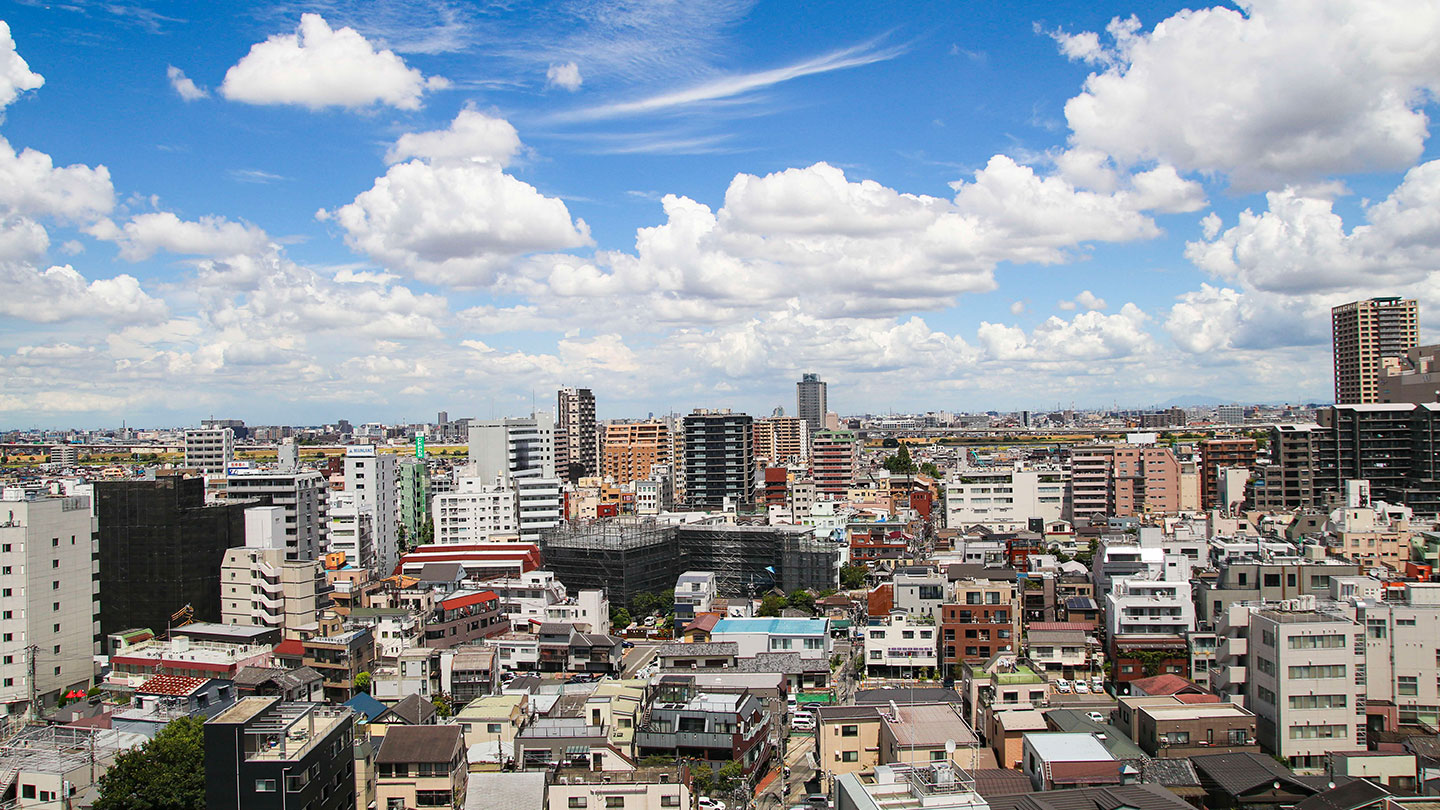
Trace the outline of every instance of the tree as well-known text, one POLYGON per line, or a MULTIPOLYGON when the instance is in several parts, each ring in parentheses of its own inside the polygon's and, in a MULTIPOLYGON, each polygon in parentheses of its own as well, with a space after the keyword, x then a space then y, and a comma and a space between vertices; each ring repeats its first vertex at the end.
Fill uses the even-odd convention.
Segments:
POLYGON ((629 626, 633 620, 629 611, 623 607, 617 607, 612 609, 611 614, 611 621, 612 627, 623 629, 629 626))
POLYGON ((909 474, 917 472, 918 468, 911 457, 907 445, 901 443, 896 454, 885 459, 882 465, 893 474, 909 474))
POLYGON ((887 437, 882 442, 882 448, 897 448, 901 443, 895 437, 887 437))
POLYGON ((657 595, 652 593, 645 592, 636 595, 633 600, 633 606, 637 614, 648 616, 653 615, 659 611, 659 601, 657 595))
POLYGON ((761 606, 758 611, 758 616, 767 616, 772 617, 780 615, 781 611, 787 604, 786 599, 776 594, 767 594, 762 600, 761 606))
POLYGON ((728 793, 739 787, 739 783, 743 776, 743 767, 738 760, 729 760, 716 773, 715 787, 717 792, 728 793))
POLYGON ((794 608, 814 613, 815 609, 815 597, 805 590, 801 589, 797 589, 789 594, 787 601, 788 606, 794 608))
POLYGON ((417 545, 424 545, 433 542, 433 535, 434 531, 433 522, 427 520, 421 523, 418 533, 418 541, 417 545))
POLYGON ((855 590, 865 587, 866 582, 867 570, 864 566, 856 565, 846 565, 841 568, 840 577, 842 587, 847 590, 855 590))
POLYGON ((439 693, 431 700, 436 710, 437 716, 443 719, 447 719, 451 717, 452 713, 452 701, 450 695, 443 693, 439 693))
POLYGON ((97 810, 203 810, 206 806, 206 791, 202 721, 192 717, 183 717, 172 721, 162 728, 154 739, 137 748, 120 754, 113 765, 97 780, 99 794, 93 806, 97 810))
POLYGON ((714 785, 712 767, 706 762, 701 762, 690 766, 691 786, 693 791, 702 794, 710 793, 714 785))
POLYGON ((369 693, 371 688, 372 680, 372 675, 368 672, 359 672, 355 677, 353 681, 354 689, 358 692, 369 693))
POLYGON ((925 475, 935 479, 939 479, 943 476, 940 470, 933 462, 926 462, 920 465, 920 472, 925 475))

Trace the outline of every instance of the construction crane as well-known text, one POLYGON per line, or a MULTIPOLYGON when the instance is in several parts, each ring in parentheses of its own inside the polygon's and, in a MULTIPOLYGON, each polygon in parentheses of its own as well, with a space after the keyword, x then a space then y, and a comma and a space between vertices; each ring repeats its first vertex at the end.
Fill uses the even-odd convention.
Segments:
POLYGON ((182 608, 171 615, 169 629, 171 630, 188 625, 194 622, 194 612, 192 604, 186 603, 182 608))

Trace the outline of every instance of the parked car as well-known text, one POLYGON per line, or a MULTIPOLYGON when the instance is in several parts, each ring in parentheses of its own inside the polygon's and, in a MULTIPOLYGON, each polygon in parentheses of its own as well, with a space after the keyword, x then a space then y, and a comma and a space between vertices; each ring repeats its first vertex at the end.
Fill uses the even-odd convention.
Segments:
POLYGON ((1101 713, 1097 711, 1090 711, 1086 713, 1089 720, 1098 723, 1104 723, 1106 720, 1105 716, 1101 713))
POLYGON ((701 810, 726 810, 726 805, 723 801, 704 796, 698 798, 698 805, 701 810))
POLYGON ((631 649, 635 647, 635 645, 633 641, 626 640, 622 642, 622 649, 631 649))
POLYGON ((1093 691, 1098 694, 1104 691, 1104 679, 1101 675, 1096 675, 1091 677, 1091 686, 1093 691))
POLYGON ((1085 681, 1077 679, 1074 683, 1074 690, 1076 694, 1088 694, 1090 691, 1089 687, 1085 681))
POLYGON ((1064 694, 1068 694, 1072 692, 1072 688, 1070 682, 1065 679, 1057 679, 1054 683, 1055 688, 1058 693, 1064 694))
POLYGON ((797 714, 792 718, 791 725, 792 729, 798 731, 811 731, 815 730, 816 722, 814 716, 809 714, 797 714))

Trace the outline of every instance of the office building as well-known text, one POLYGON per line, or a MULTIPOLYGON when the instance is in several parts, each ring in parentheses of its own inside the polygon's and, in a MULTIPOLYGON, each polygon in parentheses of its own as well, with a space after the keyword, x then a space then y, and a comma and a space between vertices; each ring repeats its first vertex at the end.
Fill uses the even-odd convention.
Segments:
POLYGON ((996 532, 1015 532, 1028 530, 1032 519, 1041 519, 1047 524, 1067 518, 1070 482, 1069 471, 1061 468, 1028 468, 1021 466, 963 468, 943 485, 945 523, 946 528, 963 529, 979 525, 996 532))
POLYGON ((595 399, 591 389, 564 388, 557 391, 557 408, 554 428, 555 446, 555 465, 558 476, 572 482, 582 477, 594 476, 598 473, 596 430, 595 399))
POLYGON ((376 557, 376 567, 383 572, 393 569, 399 558, 399 532, 397 520, 397 465, 395 455, 379 454, 374 446, 351 446, 346 448, 345 467, 346 491, 355 493, 355 506, 361 513, 370 514, 376 557))
POLYGON ((753 420, 749 415, 732 413, 727 409, 713 411, 698 409, 684 419, 684 436, 685 500, 692 508, 715 509, 729 504, 735 507, 747 507, 754 502, 753 420))
POLYGON ((558 478, 524 477, 511 480, 514 489, 521 542, 538 544, 542 530, 560 525, 564 517, 564 491, 562 481, 558 478))
POLYGON ((5 609, 0 615, 0 698, 6 715, 20 714, 30 707, 31 688, 39 704, 52 706, 65 691, 89 688, 93 677, 92 659, 99 630, 95 615, 98 592, 91 562, 94 544, 90 499, 86 497, 50 497, 0 502, 0 602, 5 609), (29 673, 34 672, 34 684, 30 684, 29 673))
POLYGON ((518 536, 520 529, 515 489, 501 483, 499 479, 483 480, 476 476, 474 465, 469 465, 457 471, 455 490, 434 495, 434 544, 467 544, 518 536))
POLYGON ((331 554, 344 553, 346 565, 375 572, 379 572, 372 515, 358 507, 356 493, 342 490, 330 491, 327 518, 329 522, 327 552, 331 554))
POLYGON ((1334 355, 1335 404, 1363 404, 1379 402, 1380 379, 1386 358, 1403 358, 1408 351, 1418 346, 1418 305, 1416 300, 1387 297, 1354 302, 1332 308, 1332 332, 1334 355))
POLYGON ((317 561, 289 561, 285 556, 284 511, 279 507, 253 507, 245 511, 245 546, 226 551, 221 568, 222 610, 221 623, 229 625, 260 626, 292 631, 316 624, 322 600, 329 590, 321 563, 317 561))
POLYGON ((492 480, 499 476, 510 478, 535 477, 552 479, 557 478, 555 426, 554 418, 548 412, 540 411, 527 418, 510 418, 498 420, 472 422, 469 427, 469 461, 477 466, 477 476, 484 480, 492 480))
POLYGON ((605 425, 600 474, 618 485, 649 479, 655 465, 667 465, 671 463, 671 440, 667 423, 659 421, 610 424, 605 425))
POLYGON ((315 559, 327 549, 328 517, 327 480, 321 472, 290 469, 270 470, 244 468, 231 470, 227 482, 228 497, 237 500, 256 500, 258 505, 275 505, 286 510, 286 559, 303 560, 315 559))
POLYGON ((273 697, 244 697, 228 709, 207 721, 204 726, 205 804, 208 810, 283 810, 294 806, 315 810, 353 810, 357 805, 354 742, 354 712, 346 707, 312 703, 292 703, 273 697))
POLYGON ((828 409, 827 392, 827 383, 821 380, 816 373, 803 373, 802 380, 797 383, 797 417, 806 422, 807 428, 812 434, 819 430, 825 429, 828 409))
POLYGON ((430 481, 428 467, 423 458, 399 458, 397 465, 397 519, 404 547, 418 546, 422 526, 430 522, 430 481))
POLYGON ((185 462, 187 467, 212 475, 225 475, 234 458, 234 432, 230 427, 206 429, 187 429, 184 434, 185 462))
POLYGON ((95 512, 98 523, 98 553, 101 633, 107 635, 141 627, 161 634, 172 622, 172 617, 186 608, 195 621, 218 622, 221 617, 220 570, 226 550, 245 544, 244 509, 257 503, 232 499, 224 505, 206 506, 202 479, 166 475, 154 480, 97 481, 94 486, 95 512))
POLYGON ((1256 469, 1252 489, 1253 506, 1257 509, 1271 511, 1285 511, 1318 506, 1313 479, 1317 456, 1318 425, 1278 425, 1271 428, 1269 439, 1270 463, 1256 469))

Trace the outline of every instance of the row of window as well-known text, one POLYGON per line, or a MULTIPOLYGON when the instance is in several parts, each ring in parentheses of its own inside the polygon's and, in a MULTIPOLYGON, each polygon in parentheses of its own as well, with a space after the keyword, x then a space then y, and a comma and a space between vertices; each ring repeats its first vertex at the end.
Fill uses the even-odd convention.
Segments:
MULTIPOLYGON (((569 797, 567 807, 576 810, 588 808, 588 796, 569 797)), ((605 808, 624 808, 627 796, 605 796, 605 808)), ((674 795, 667 794, 661 796, 660 806, 665 807, 680 807, 680 800, 678 792, 674 795)), ((638 804, 643 804, 645 797, 641 796, 638 804)))

